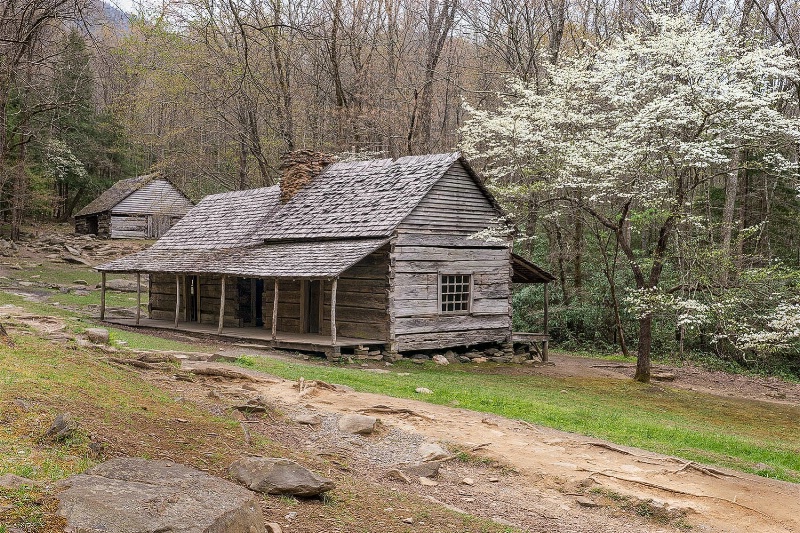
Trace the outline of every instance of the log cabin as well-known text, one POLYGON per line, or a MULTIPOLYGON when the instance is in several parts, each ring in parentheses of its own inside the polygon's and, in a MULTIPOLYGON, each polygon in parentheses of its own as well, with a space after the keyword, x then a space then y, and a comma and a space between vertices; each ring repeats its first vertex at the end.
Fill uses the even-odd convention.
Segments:
POLYGON ((512 340, 512 283, 548 283, 554 277, 534 264, 512 253, 510 238, 480 236, 503 221, 505 213, 464 158, 456 153, 336 163, 329 156, 309 151, 294 152, 284 165, 280 185, 207 196, 151 248, 98 266, 104 283, 109 273, 149 274, 149 318, 143 320, 138 309, 135 324, 171 323, 172 327, 251 339, 262 338, 271 346, 322 351, 335 358, 354 349, 382 349, 394 353, 508 343, 512 340))
POLYGON ((80 234, 94 234, 101 238, 128 238, 157 239, 163 235, 192 208, 193 203, 174 183, 159 173, 155 173, 118 181, 75 215, 75 233, 80 234))

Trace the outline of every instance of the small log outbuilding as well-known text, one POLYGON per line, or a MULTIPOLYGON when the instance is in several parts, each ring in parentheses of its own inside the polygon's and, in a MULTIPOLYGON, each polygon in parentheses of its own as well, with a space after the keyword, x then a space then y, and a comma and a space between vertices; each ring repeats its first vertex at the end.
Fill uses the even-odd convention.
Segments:
POLYGON ((458 153, 351 162, 332 162, 324 155, 306 151, 292 155, 279 186, 207 196, 150 249, 95 267, 104 273, 149 273, 149 321, 168 322, 187 330, 229 332, 235 327, 237 336, 255 338, 257 331, 274 346, 317 350, 335 354, 356 347, 380 347, 397 353, 512 341, 511 283, 549 283, 553 276, 512 252, 510 239, 475 238, 475 234, 497 225, 505 214, 465 159, 458 153))
POLYGON ((159 173, 155 173, 118 181, 75 215, 75 231, 79 234, 94 234, 102 238, 159 238, 187 213, 193 204, 189 198, 171 181, 159 173))

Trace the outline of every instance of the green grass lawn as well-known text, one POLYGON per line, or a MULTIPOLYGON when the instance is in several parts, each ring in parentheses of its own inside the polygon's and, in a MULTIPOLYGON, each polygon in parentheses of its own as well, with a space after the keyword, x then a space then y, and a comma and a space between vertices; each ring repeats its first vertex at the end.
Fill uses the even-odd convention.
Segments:
POLYGON ((412 375, 366 373, 360 369, 287 362, 258 357, 240 358, 240 364, 289 379, 319 379, 348 385, 359 391, 378 393, 401 398, 412 398, 442 405, 453 405, 604 439, 617 443, 788 481, 800 483, 800 408, 764 402, 728 398, 673 388, 643 384, 630 380, 543 377, 534 375, 516 376, 493 373, 490 365, 475 366, 453 365, 442 367, 429 363, 422 366, 405 362, 395 364, 394 370, 412 375), (434 394, 421 396, 414 391, 419 386, 430 388, 434 394))

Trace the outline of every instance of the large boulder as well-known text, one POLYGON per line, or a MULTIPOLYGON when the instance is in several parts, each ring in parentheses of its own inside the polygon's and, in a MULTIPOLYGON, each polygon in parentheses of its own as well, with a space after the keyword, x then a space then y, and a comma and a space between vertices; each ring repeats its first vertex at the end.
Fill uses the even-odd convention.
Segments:
POLYGON ((289 495, 303 497, 313 497, 335 488, 335 483, 331 480, 320 476, 290 460, 281 458, 272 458, 249 456, 237 460, 229 467, 230 476, 250 489, 261 493, 280 495, 289 495))
POLYGON ((152 533, 168 531, 172 533, 265 533, 264 520, 255 494, 235 484, 186 466, 166 461, 152 461, 134 458, 115 458, 90 469, 84 474, 73 476, 61 483, 68 488, 56 495, 60 502, 59 512, 67 521, 67 531, 81 532, 152 533))

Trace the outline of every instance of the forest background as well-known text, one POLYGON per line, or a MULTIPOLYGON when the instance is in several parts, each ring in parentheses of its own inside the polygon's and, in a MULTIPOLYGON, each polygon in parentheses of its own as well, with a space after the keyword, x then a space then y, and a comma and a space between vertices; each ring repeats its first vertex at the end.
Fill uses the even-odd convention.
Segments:
MULTIPOLYGON (((613 0, 163 0, 158 6, 140 5, 133 14, 96 0, 4 0, 0 9, 0 213, 4 235, 16 241, 25 226, 40 220, 65 221, 115 180, 161 170, 197 200, 208 193, 276 184, 282 154, 306 147, 350 157, 397 156, 463 150, 507 210, 516 251, 552 271, 550 330, 555 345, 574 350, 633 352, 648 363, 651 354, 800 377, 800 191, 797 172, 800 95, 800 6, 796 0, 695 0, 662 2, 613 0)), ((515 330, 538 331, 541 326, 542 287, 530 286, 514 292, 515 330)))

